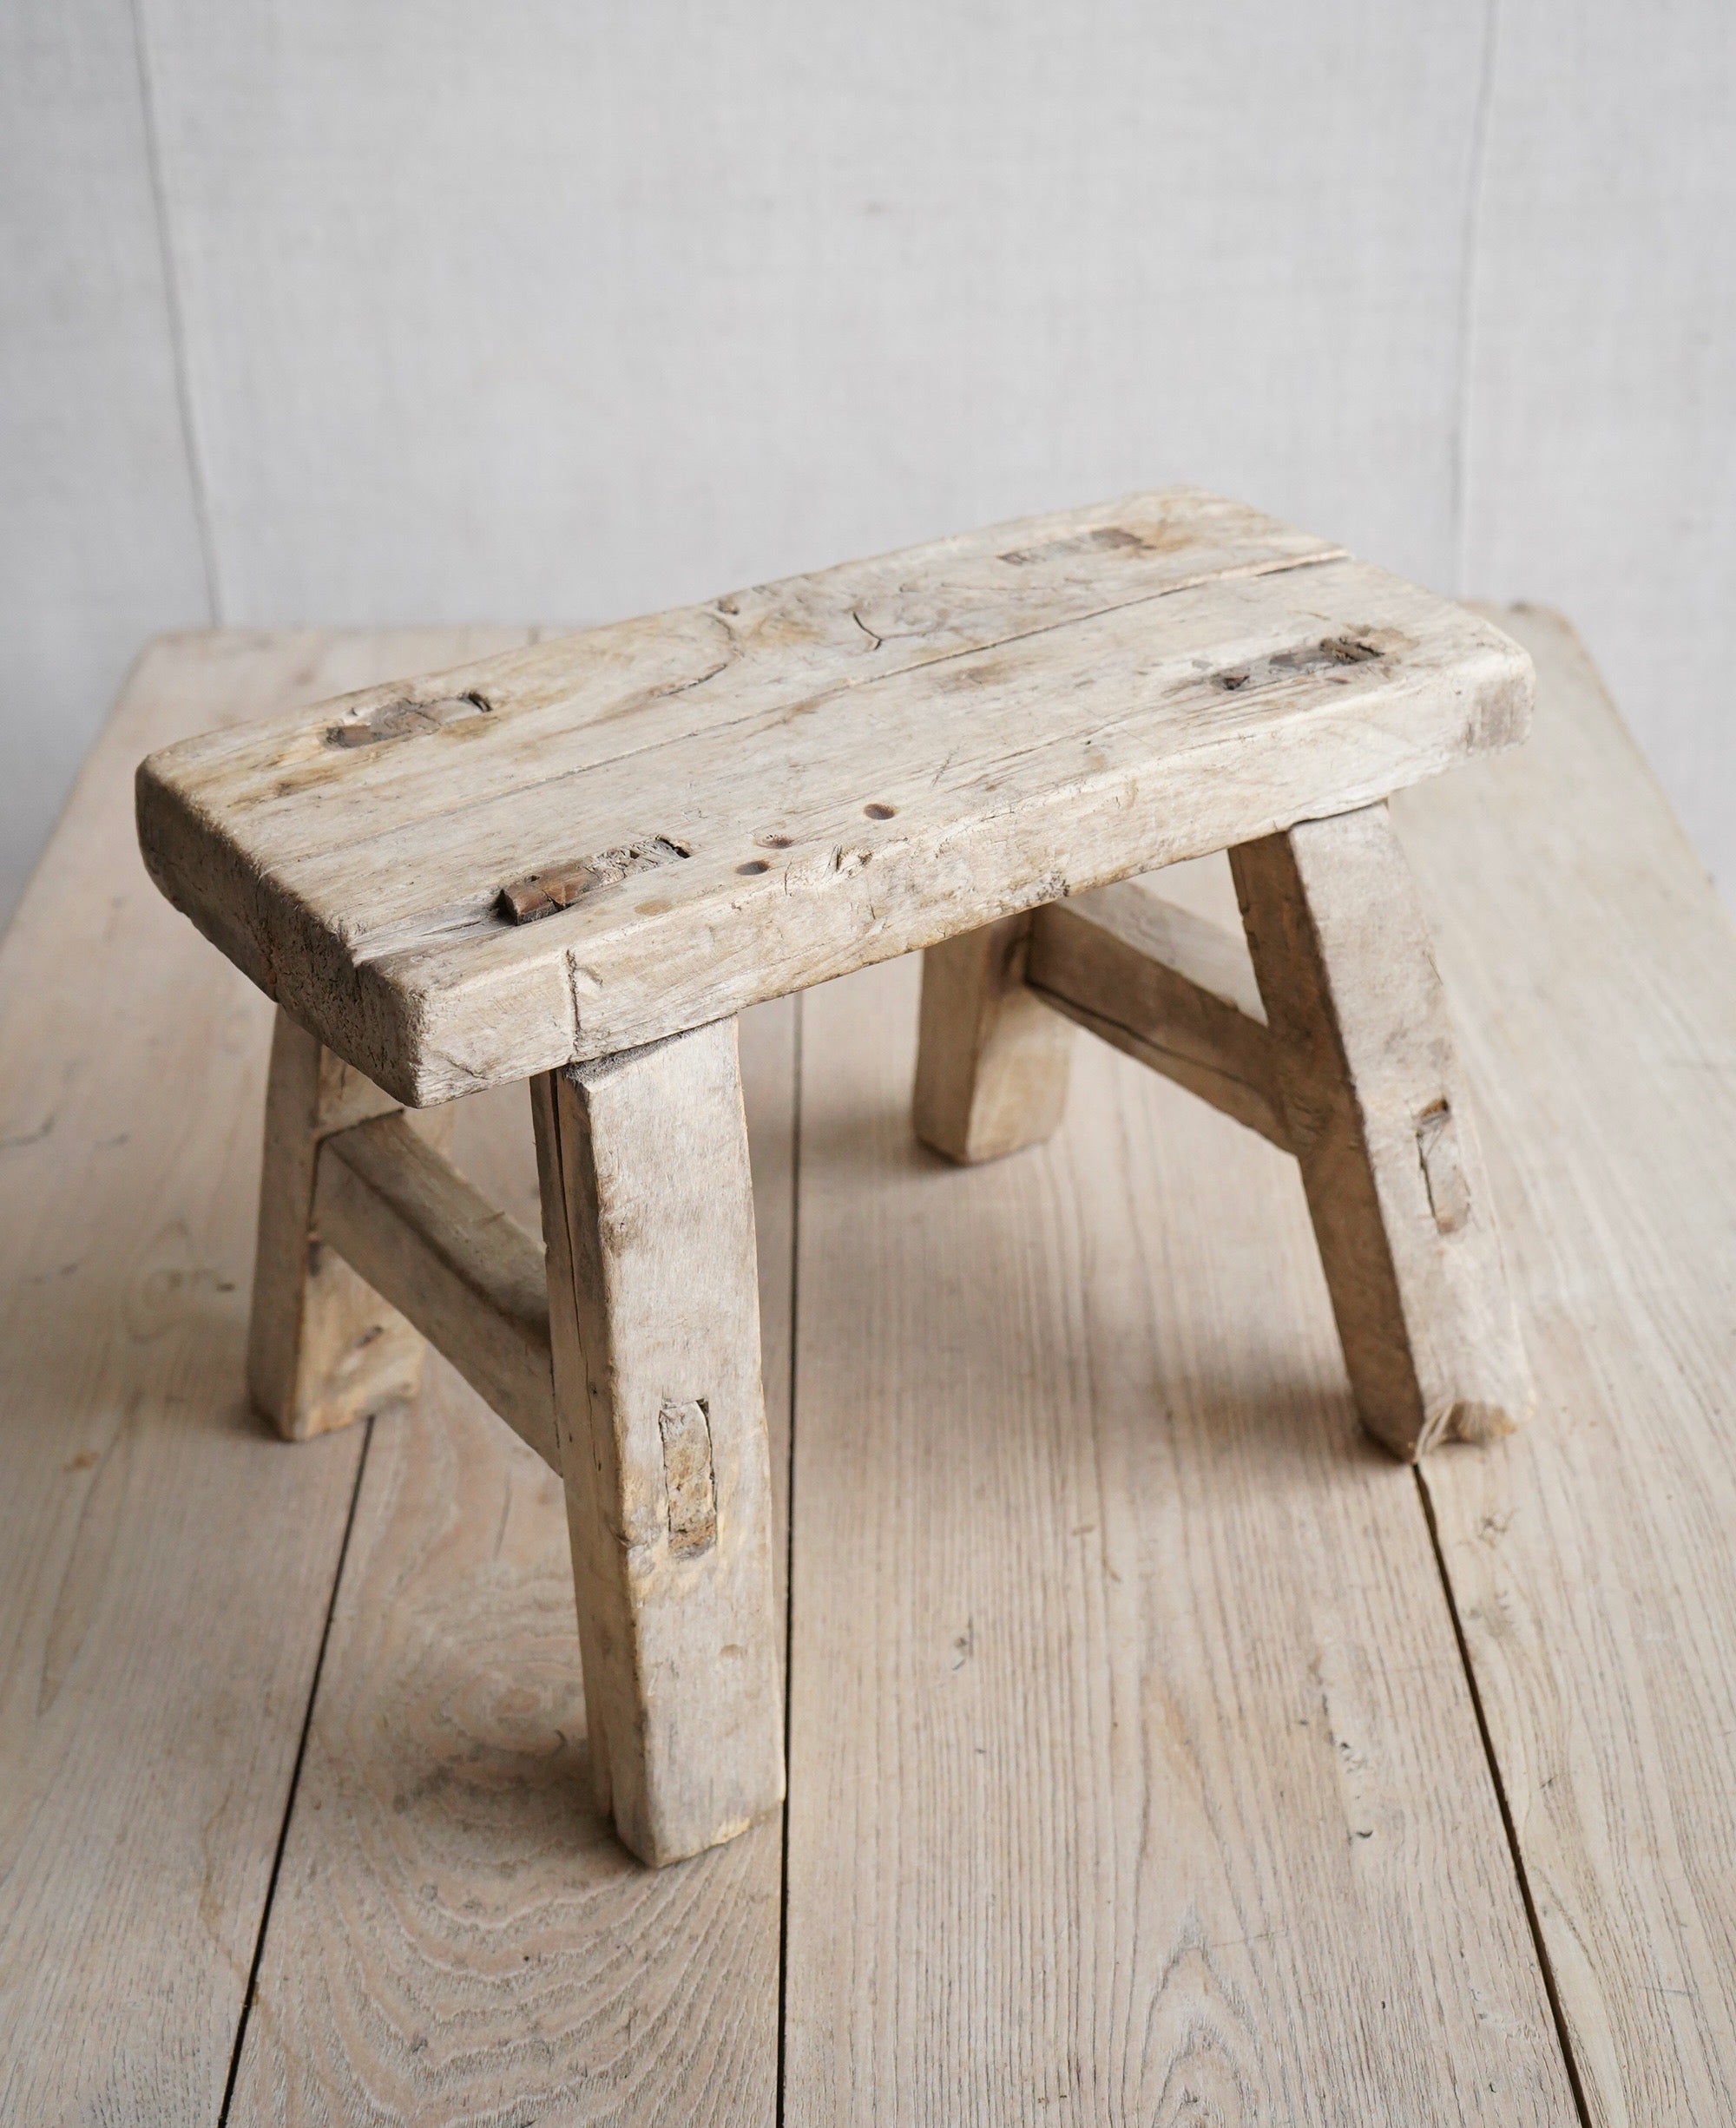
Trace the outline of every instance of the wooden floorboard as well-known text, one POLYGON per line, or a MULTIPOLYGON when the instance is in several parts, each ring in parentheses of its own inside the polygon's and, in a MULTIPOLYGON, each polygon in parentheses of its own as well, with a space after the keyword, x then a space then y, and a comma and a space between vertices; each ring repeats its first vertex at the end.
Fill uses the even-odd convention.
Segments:
POLYGON ((805 1008, 785 2113, 788 2121, 1483 2123, 1571 2122, 1575 2110, 1414 1479, 1357 1433, 1298 1175, 1285 1155, 1128 1061, 1081 1038, 1067 1124, 1043 1150, 963 1172, 917 1149, 909 1123, 917 970, 900 963, 808 994, 805 1008))
POLYGON ((140 864, 131 824, 131 772, 143 752, 185 733, 364 683, 436 644, 452 658, 499 646, 501 630, 402 637, 191 637, 159 642, 141 660, 0 949, 0 2120, 207 2123, 217 2119, 355 1477, 359 1435, 291 1449, 270 1438, 246 1408, 241 1374, 270 1007, 161 902, 140 864))
MULTIPOLYGON (((441 1363, 417 1413, 375 1423, 229 2119, 251 2123, 771 2123, 775 2118, 782 1826, 775 1818, 722 1849, 658 1874, 643 1869, 589 1807, 583 1705, 565 1513, 559 1480, 441 1363)), ((795 1001, 781 1001, 743 1018, 741 1054, 754 1166, 766 1376, 780 1519, 787 1465, 795 1001)), ((457 1166, 535 1232, 539 1224, 528 1098, 517 1087, 461 1104, 452 1153, 457 1166)))
MULTIPOLYGON (((504 631, 179 638, 144 659, 0 953, 0 2120, 195 2125, 250 2121, 772 2121, 807 2122, 1572 2122, 1562 2032, 1592 2122, 1681 2128, 1736 2119, 1736 961, 1730 926, 1568 630, 1547 615, 1516 615, 1543 678, 1536 739, 1523 752, 1409 793, 1396 810, 1436 922, 1512 1255, 1542 1408, 1510 1443, 1437 1455, 1418 1483, 1356 1435, 1295 1172, 1280 1153, 1082 1036, 1067 1130, 1050 1149, 965 1175, 917 1153, 908 1127, 915 967, 893 965, 750 1017, 744 1035, 779 1503, 796 1341, 792 1756, 787 1888, 778 1826, 658 1876, 635 1865, 584 1809, 582 1704, 556 1485, 441 1364, 415 1416, 290 1448, 247 1415, 240 1376, 269 1007, 149 889, 131 842, 132 765, 178 734, 495 647, 504 631)), ((526 1116, 510 1094, 465 1105, 458 1157, 535 1225, 526 1116)), ((1221 914, 1222 867, 1169 877, 1193 905, 1221 914)))
POLYGON ((1590 2118, 1602 2128, 1684 2128, 1736 2119, 1736 933, 1570 629, 1554 615, 1519 612, 1509 621, 1538 660, 1537 730, 1526 752, 1416 792, 1397 809, 1401 830, 1424 884, 1479 1093, 1541 1399, 1535 1422, 1487 1455, 1451 1451, 1429 1461, 1424 1475, 1590 2118))

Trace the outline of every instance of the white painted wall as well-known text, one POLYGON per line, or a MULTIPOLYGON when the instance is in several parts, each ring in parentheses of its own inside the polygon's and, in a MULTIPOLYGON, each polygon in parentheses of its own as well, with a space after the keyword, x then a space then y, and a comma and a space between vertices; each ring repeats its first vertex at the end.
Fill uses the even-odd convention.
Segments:
POLYGON ((1552 600, 1577 618, 1726 893, 1736 888, 1736 761, 1720 638, 1736 555, 1736 17, 1726 0, 1401 0, 944 3, 646 0, 5 0, 0 10, 0 605, 11 650, 0 680, 0 908, 9 905, 135 647, 148 632, 181 624, 608 617, 999 516, 1182 477, 1246 496, 1443 588, 1552 600))

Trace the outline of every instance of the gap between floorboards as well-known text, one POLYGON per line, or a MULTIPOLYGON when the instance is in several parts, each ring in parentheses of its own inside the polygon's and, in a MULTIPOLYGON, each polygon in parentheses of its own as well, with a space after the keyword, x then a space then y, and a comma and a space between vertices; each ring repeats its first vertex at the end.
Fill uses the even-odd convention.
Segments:
POLYGON ((1413 1465, 1413 1474, 1456 1642, 1541 1974, 1543 1980, 1560 2048, 1581 2128, 1594 2127, 1536 1908, 1510 1803, 1503 1777, 1447 1566, 1443 1542, 1424 1465, 1413 1465))

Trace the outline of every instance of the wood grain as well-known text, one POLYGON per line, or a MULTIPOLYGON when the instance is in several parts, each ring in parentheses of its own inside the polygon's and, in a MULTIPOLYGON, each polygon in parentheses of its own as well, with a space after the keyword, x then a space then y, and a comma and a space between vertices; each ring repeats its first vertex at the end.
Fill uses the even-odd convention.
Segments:
POLYGON ((396 1103, 279 1009, 275 1017, 266 1085, 253 1281, 248 1316, 247 1381, 253 1402, 286 1439, 305 1440, 413 1401, 421 1379, 423 1338, 314 1229, 316 1181, 322 1142, 328 1135, 395 1110, 396 1103))
POLYGON ((1161 874, 1155 882, 1128 881, 1036 912, 1027 974, 1032 987, 1053 1008, 1289 1151, 1270 1036, 1244 940, 1234 931, 1165 899, 1161 874))
POLYGON ((1531 683, 1523 655, 1485 621, 1239 506, 1178 489, 1010 525, 572 638, 566 644, 334 703, 241 742, 223 736, 144 764, 138 784, 140 835, 158 883, 260 984, 379 1085, 417 1105, 645 1043, 1075 891, 1372 799, 1523 733, 1531 683), (538 922, 502 916, 501 891, 546 876, 598 883, 538 922), (638 860, 656 847, 677 853, 648 874, 638 860))
MULTIPOLYGON (((781 1835, 775 1821, 674 1869, 650 1872, 623 1850, 593 1806, 562 1486, 439 1361, 430 1361, 430 1387, 414 1419, 375 1429, 231 2112, 233 2123, 480 2122, 770 2124, 775 2112, 781 1835)), ((750 1014, 741 1024, 742 1074, 754 1171, 765 1377, 779 1535, 779 1626, 788 1424, 796 1000, 750 1014)), ((459 1107, 453 1158, 491 1198, 529 1225, 539 1205, 527 1098, 516 1087, 459 1107)))
POLYGON ((923 956, 921 1005, 913 1107, 913 1127, 922 1142, 961 1165, 1000 1158, 1044 1140, 1059 1124, 1066 1107, 1072 1031, 1027 985, 1033 916, 1010 916, 929 948, 923 956))
MULTIPOLYGON (((749 1015, 742 1024, 775 1487, 781 1509, 788 1390, 795 1025, 809 1021, 787 2117, 1442 2122, 1572 2118, 1523 1941, 1404 1474, 1358 1445, 1292 1163, 1194 1101, 1087 1044, 1069 1124, 1047 1150, 964 1176, 912 1151, 906 1117, 915 970, 898 969, 749 1015)), ((363 1435, 277 1444, 244 1411, 244 1314, 268 1013, 125 867, 124 774, 141 750, 266 699, 306 699, 445 655, 422 637, 194 639, 150 654, 0 956, 1 1442, 0 2112, 10 2120, 215 2120, 363 1435)), ((1733 2114, 1736 1496, 1727 1423, 1736 1231, 1736 965, 1728 924, 1564 625, 1518 613, 1543 680, 1534 745, 1394 806, 1437 939, 1542 1392, 1539 1418, 1513 1441, 1437 1456, 1424 1479, 1590 2119, 1692 2128, 1733 2114)), ((438 1362, 418 1413, 376 1426, 230 2117, 233 2120, 770 2120, 776 2106, 779 1868, 775 1827, 658 1875, 631 1864, 582 1802, 585 1757, 562 1512, 556 1481, 438 1362)), ((460 1165, 528 1225, 537 1206, 523 1096, 503 1091, 457 1110, 460 1165)), ((1161 892, 1218 923, 1234 912, 1222 864, 1172 870, 1161 892)))
POLYGON ((321 1146, 314 1209, 319 1237, 410 1320, 528 1445, 558 1471, 560 1453, 555 1430, 544 1253, 542 1245, 445 1161, 400 1113, 329 1137, 321 1146))
POLYGON ((1424 891, 1470 1067, 1541 1399, 1537 1419, 1510 1442, 1434 1459, 1424 1480, 1592 2122, 1607 2128, 1683 2128, 1736 2117, 1736 947, 1730 922, 1570 628, 1555 615, 1522 609, 1503 615, 1538 660, 1540 718, 1523 765, 1483 769, 1396 810, 1402 837, 1424 891))
POLYGON ((1415 1460, 1443 1438, 1486 1442, 1529 1417, 1533 1397, 1476 1126, 1425 916, 1384 805, 1298 826, 1232 850, 1228 857, 1272 1037, 1287 1133, 1297 1152, 1354 1396, 1364 1425, 1396 1453, 1415 1460))
POLYGON ((1101 1044, 1080 1045, 1067 1126, 1042 1149, 978 1170, 945 1168, 912 1146, 907 1112, 915 971, 901 966, 852 977, 806 999, 786 1997, 786 2119, 1107 2122, 1571 2123, 1575 2112, 1412 1477, 1359 1442, 1294 1163, 1101 1044))
POLYGON ((652 1047, 548 1077, 534 1094, 545 1231, 564 1225, 564 1251, 550 1251, 549 1311, 570 1316, 569 1330, 554 1343, 556 1425, 566 1492, 585 1672, 588 1733, 595 1775, 623 1842, 658 1867, 732 1838, 776 1808, 784 1796, 779 1684, 773 1602, 770 1472, 762 1387, 752 1185, 734 1021, 725 1021, 652 1047))
POLYGON ((242 1370, 270 1008, 163 908, 132 854, 128 783, 138 755, 187 731, 357 685, 411 660, 482 654, 507 638, 455 630, 431 636, 187 638, 158 643, 143 658, 0 950, 0 2117, 18 2122, 216 2120, 356 1474, 359 1432, 290 1448, 248 1411, 242 1370))

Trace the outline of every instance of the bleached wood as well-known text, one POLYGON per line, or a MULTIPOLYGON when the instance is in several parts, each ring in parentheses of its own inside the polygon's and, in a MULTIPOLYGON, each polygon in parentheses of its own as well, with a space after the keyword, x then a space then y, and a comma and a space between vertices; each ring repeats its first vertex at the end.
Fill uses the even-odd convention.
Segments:
MULTIPOLYGON (((602 1638, 610 1622, 603 1604, 590 1596, 588 1561, 599 1547, 613 1542, 601 1536, 595 1457, 589 1443, 590 1402, 567 1199, 556 1076, 545 1073, 529 1083, 537 1176, 540 1218, 545 1249, 545 1293, 549 1304, 551 1371, 558 1467, 562 1469, 573 1598, 586 1692, 589 1783, 593 1803, 600 1817, 609 1819, 614 1806, 611 1762, 605 1726, 608 1701, 616 1689, 610 1675, 611 1650, 602 1638), (583 1439, 582 1448, 563 1464, 564 1435, 570 1438, 575 1429, 583 1439)), ((612 1550, 602 1549, 599 1573, 612 1565, 612 1550)))
POLYGON ((1443 1438, 1485 1442, 1509 1431, 1529 1414, 1533 1396, 1476 1132, 1425 918, 1384 805, 1299 826, 1229 852, 1250 949, 1273 1040, 1286 1129, 1298 1155, 1358 1411, 1369 1430, 1397 1453, 1415 1459, 1443 1438))
MULTIPOLYGON (((437 1357, 413 1424, 375 1429, 324 1662, 229 2118, 251 2128, 315 2121, 559 2122, 566 2128, 727 2128, 773 2120, 777 2109, 780 1827, 775 1818, 674 1871, 648 1871, 626 1852, 592 1808, 566 1516, 561 1487, 437 1357)), ((759 1008, 741 1023, 741 1070, 752 1140, 774 1494, 781 1526, 786 1462, 795 1000, 759 1008)), ((453 1158, 489 1198, 534 1227, 539 1195, 524 1092, 514 1087, 457 1106, 453 1158)))
POLYGON ((1042 1002, 1137 1060, 1170 1078, 1281 1146, 1290 1149, 1274 1074, 1272 1044, 1245 946, 1240 938, 1163 898, 1159 883, 1126 882, 1036 912, 1027 979, 1042 1002))
POLYGON ((551 1250, 550 1318, 573 1315, 553 1336, 556 1426, 567 1491, 593 1762, 621 1838, 641 1859, 660 1866, 730 1838, 776 1807, 783 1794, 783 1757, 772 1570, 770 1475, 762 1390, 751 1177, 733 1020, 556 1076, 538 1097, 544 1205, 564 1215, 566 1264, 551 1250))
POLYGON ((1464 1041, 1541 1398, 1535 1423, 1478 1455, 1432 1457, 1423 1473, 1561 2009, 1594 2128, 1687 2128, 1736 2118, 1736 1432, 1730 1422, 1736 1356, 1736 935, 1704 870, 1568 623, 1549 612, 1516 608, 1500 615, 1537 660, 1538 732, 1523 755, 1395 807, 1400 837, 1417 874, 1464 1041))
POLYGON ((130 834, 131 771, 141 753, 190 732, 356 686, 404 666, 482 654, 506 635, 453 630, 410 634, 181 637, 155 644, 139 661, 0 949, 0 2120, 23 2123, 218 2121, 364 1442, 362 1429, 288 1451, 247 1409, 244 1360, 271 1008, 167 910, 138 868, 130 834))
POLYGON ((914 1099, 914 1127, 921 1141, 961 1165, 999 1158, 1048 1139, 1065 1113, 1072 1031, 1028 986, 1025 975, 1033 919, 1016 915, 928 949, 924 956, 920 1026, 914 1099))
POLYGON ((313 1213, 322 1243, 334 1250, 449 1360, 496 1413, 558 1473, 561 1465, 554 1425, 544 1252, 533 1238, 444 1160, 400 1113, 329 1136, 320 1147, 313 1213))
POLYGON ((398 1105, 279 1010, 276 1015, 267 1083, 247 1369, 252 1400, 286 1439, 304 1440, 411 1400, 421 1379, 424 1343, 411 1324, 312 1231, 316 1171, 322 1140, 366 1118, 390 1113, 398 1105))
POLYGON ((156 881, 253 977, 394 1095, 418 1104, 617 1051, 1079 890, 1378 797, 1522 732, 1531 686, 1524 657, 1489 623, 1241 507, 1178 489, 1003 528, 602 630, 171 752, 140 772, 139 831, 156 881), (503 889, 542 907, 536 881, 592 882, 566 908, 525 923, 501 913, 503 889))
MULTIPOLYGON (((1048 1154, 960 1178, 908 1172, 908 1060, 878 1002, 838 1029, 809 999, 803 1544, 798 1563, 798 1804, 820 1763, 824 1793, 793 1824, 789 2121, 993 2089, 1009 2118, 1211 2093, 1231 2117, 1524 2120, 1501 2079, 1547 2031, 1543 2012, 1452 1961, 1506 1940, 1510 1895, 1485 1858, 1489 1794, 1463 1771, 1452 1665, 1408 1553, 1407 1474, 1357 1454, 1291 1164, 1084 1048, 1071 1123, 1048 1154), (1079 1258, 1079 1295, 1028 1255, 1033 1238, 1079 1258), (1355 1843, 1348 1810, 1374 1794, 1395 1834, 1355 1843), (1102 1221, 1098 1193, 1115 1172, 1134 1209, 1102 1221), (1082 1490, 1141 1509, 1113 1520, 1073 1505, 1082 1490), (1487 2011, 1460 2046, 1466 1985, 1487 2011)), ((245 636, 166 644, 142 667, 0 953, 0 1242, 6 1356, 0 1536, 5 1991, 0 1994, 0 2113, 11 2119, 216 2118, 362 1440, 359 1430, 287 1454, 240 1418, 244 1310, 268 1017, 122 863, 127 765, 187 726, 464 653, 431 638, 245 636)), ((1423 1470, 1592 2121, 1700 2125, 1733 2111, 1727 1888, 1736 1867, 1727 1742, 1736 1725, 1728 1344, 1736 964, 1728 922, 1565 625, 1527 611, 1496 617, 1536 654, 1544 688, 1533 745, 1396 805, 1453 999, 1544 1403, 1536 1423, 1474 1455, 1437 1455, 1423 1470)), ((674 1873, 640 1871, 571 1802, 583 1770, 564 1528, 556 1482, 437 1363, 418 1422, 375 1429, 230 2118, 760 2119, 774 2108, 779 1869, 774 1823, 674 1873)), ((786 1282, 760 1203, 769 1389, 786 1282)), ((464 1142, 462 1164, 499 1202, 516 1201, 464 1142)))
POLYGON ((1078 1043, 1067 1124, 1039 1154, 945 1175, 912 1154, 906 1116, 917 987, 911 966, 872 970, 805 997, 784 2119, 793 2128, 877 2122, 1430 2123, 1457 2128, 1569 2127, 1575 2112, 1412 1474, 1360 1448, 1294 1162, 1095 1042, 1078 1043))

